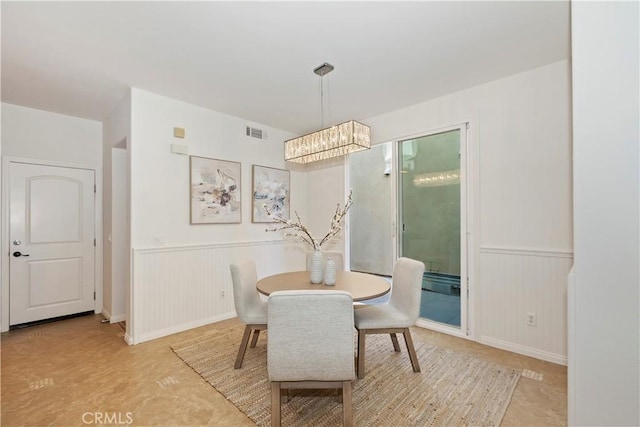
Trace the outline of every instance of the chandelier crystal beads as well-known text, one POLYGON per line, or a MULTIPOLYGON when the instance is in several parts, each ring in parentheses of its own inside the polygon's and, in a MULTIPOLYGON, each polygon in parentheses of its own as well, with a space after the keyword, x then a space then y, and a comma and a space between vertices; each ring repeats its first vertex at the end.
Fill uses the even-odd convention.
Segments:
POLYGON ((370 127, 359 122, 351 120, 337 125, 289 140, 285 141, 285 160, 303 164, 340 156, 370 148, 370 127))

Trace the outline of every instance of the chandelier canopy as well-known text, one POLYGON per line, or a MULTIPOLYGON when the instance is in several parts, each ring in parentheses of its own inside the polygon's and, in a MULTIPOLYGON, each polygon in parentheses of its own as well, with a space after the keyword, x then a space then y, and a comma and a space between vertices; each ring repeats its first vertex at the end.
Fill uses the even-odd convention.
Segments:
MULTIPOLYGON (((285 141, 285 161, 289 161, 303 164, 332 158, 367 149, 371 147, 370 134, 370 127, 354 120, 346 122, 326 128, 301 136, 285 141)), ((314 73, 321 77, 321 111, 322 119, 324 114, 323 92, 323 77, 334 69, 333 65, 326 63, 314 68, 314 73)))

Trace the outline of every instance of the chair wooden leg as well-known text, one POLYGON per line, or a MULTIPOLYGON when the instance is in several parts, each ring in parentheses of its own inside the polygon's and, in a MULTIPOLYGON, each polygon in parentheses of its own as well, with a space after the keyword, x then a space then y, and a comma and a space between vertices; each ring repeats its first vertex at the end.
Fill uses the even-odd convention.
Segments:
POLYGON ((365 366, 365 350, 366 332, 363 330, 358 330, 358 338, 357 361, 357 377, 360 379, 364 378, 365 366))
POLYGON ((249 339, 251 332, 251 325, 246 325, 241 343, 237 356, 234 366, 235 370, 241 368, 249 339))
POLYGON ((409 328, 406 328, 403 333, 403 334, 414 372, 420 372, 420 368, 418 358, 414 346, 409 328))
POLYGON ((271 427, 280 427, 281 423, 281 399, 280 401, 281 393, 280 382, 271 382, 271 427))
POLYGON ((394 351, 399 352, 401 351, 397 337, 398 336, 394 333, 391 333, 390 336, 393 344, 394 350, 394 351))
POLYGON ((352 381, 344 381, 342 385, 342 393, 343 415, 343 427, 353 427, 353 418, 352 395, 352 381))
POLYGON ((253 334, 253 337, 250 346, 250 348, 255 348, 259 337, 259 334, 260 330, 258 329, 256 329, 253 334))

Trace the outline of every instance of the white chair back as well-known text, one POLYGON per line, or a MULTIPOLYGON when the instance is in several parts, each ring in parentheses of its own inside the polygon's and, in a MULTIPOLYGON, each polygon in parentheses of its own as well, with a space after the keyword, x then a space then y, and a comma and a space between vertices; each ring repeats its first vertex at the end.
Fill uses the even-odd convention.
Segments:
POLYGON ((240 263, 230 265, 230 269, 232 278, 234 302, 237 314, 241 321, 246 325, 234 366, 235 369, 241 369, 244 357, 251 334, 253 333, 253 338, 250 347, 254 348, 258 341, 260 330, 267 330, 267 306, 266 302, 261 300, 256 288, 257 280, 256 264, 252 261, 245 261, 240 263))
POLYGON ((264 302, 260 300, 259 295, 256 289, 257 277, 257 273, 255 263, 250 260, 230 265, 233 288, 233 294, 236 311, 239 318, 244 324, 266 323, 266 313, 264 309, 264 302))
POLYGON ((408 316, 412 325, 419 318, 422 283, 425 267, 422 262, 408 258, 399 258, 395 263, 392 281, 392 291, 389 304, 396 308, 401 312, 408 316))
POLYGON ((347 381, 355 378, 354 355, 353 301, 349 293, 342 291, 310 290, 312 291, 281 291, 272 293, 268 300, 268 313, 269 335, 267 346, 267 361, 269 381, 347 381))

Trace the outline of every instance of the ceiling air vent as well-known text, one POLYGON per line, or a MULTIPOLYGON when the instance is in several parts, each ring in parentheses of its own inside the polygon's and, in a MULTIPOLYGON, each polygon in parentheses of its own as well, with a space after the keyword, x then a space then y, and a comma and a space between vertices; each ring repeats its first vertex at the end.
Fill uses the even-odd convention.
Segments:
POLYGON ((266 139, 267 137, 266 132, 261 129, 248 126, 246 126, 246 136, 247 136, 259 139, 266 139))

